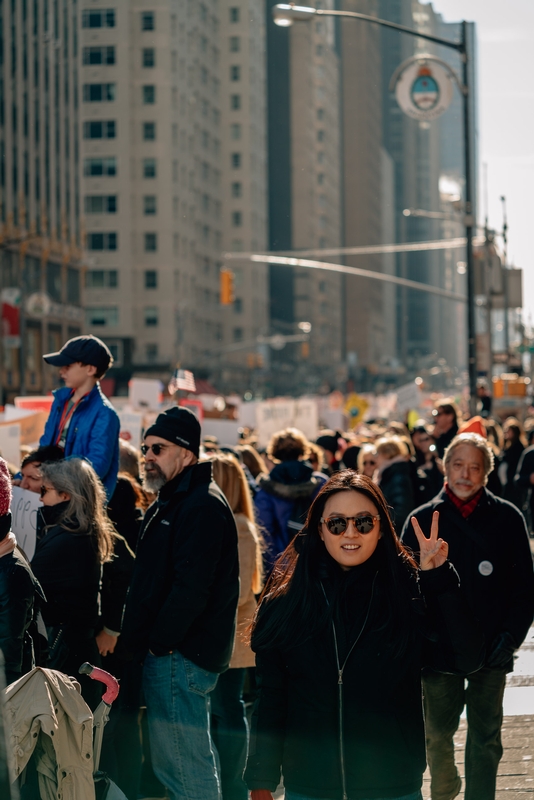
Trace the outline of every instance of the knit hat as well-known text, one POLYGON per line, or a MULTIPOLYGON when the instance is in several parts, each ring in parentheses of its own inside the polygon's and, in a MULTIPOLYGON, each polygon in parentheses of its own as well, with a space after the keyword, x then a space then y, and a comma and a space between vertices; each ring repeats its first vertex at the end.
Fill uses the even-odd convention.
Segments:
POLYGON ((6 461, 0 457, 0 518, 10 513, 11 502, 12 498, 12 489, 11 478, 6 461))
POLYGON ((145 433, 145 440, 147 436, 157 436, 167 440, 191 451, 194 455, 198 456, 200 446, 201 428, 197 418, 193 412, 186 408, 175 406, 160 414, 159 414, 154 424, 147 429, 145 433))

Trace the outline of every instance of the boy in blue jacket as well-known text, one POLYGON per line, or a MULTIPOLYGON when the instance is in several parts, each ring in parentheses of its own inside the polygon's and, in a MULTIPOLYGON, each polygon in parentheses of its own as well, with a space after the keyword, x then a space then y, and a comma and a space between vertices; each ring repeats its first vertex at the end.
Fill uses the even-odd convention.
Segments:
POLYGON ((69 340, 59 352, 43 355, 45 362, 58 367, 60 376, 66 386, 54 391, 54 401, 39 446, 56 445, 63 449, 66 457, 75 456, 86 458, 90 462, 103 483, 109 501, 115 488, 119 461, 119 436, 120 424, 118 415, 112 405, 102 393, 99 382, 114 361, 107 346, 98 338, 91 335, 83 335, 69 340))

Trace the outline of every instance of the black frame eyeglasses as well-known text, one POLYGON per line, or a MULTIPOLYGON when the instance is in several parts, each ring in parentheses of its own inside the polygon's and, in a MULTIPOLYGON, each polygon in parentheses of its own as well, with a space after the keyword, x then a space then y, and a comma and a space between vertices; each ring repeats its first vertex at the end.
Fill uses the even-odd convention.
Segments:
POLYGON ((326 518, 321 518, 320 522, 325 524, 330 533, 336 536, 342 535, 348 528, 348 524, 352 519, 357 531, 361 534, 368 534, 374 529, 376 521, 380 520, 380 515, 365 514, 353 517, 348 517, 341 515, 337 515, 326 518))
POLYGON ((148 445, 144 444, 140 446, 141 453, 145 456, 151 450, 156 457, 160 455, 161 451, 171 446, 166 444, 160 443, 156 443, 152 445, 148 445))

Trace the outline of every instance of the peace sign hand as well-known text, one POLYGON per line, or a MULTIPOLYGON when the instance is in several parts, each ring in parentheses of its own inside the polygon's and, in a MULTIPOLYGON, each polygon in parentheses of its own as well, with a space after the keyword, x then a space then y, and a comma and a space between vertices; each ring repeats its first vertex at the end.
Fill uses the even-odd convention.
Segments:
POLYGON ((433 514, 429 540, 425 536, 415 516, 411 518, 412 525, 419 544, 420 554, 420 567, 423 571, 436 568, 444 564, 448 556, 448 544, 445 540, 438 538, 439 518, 439 512, 436 510, 433 514))

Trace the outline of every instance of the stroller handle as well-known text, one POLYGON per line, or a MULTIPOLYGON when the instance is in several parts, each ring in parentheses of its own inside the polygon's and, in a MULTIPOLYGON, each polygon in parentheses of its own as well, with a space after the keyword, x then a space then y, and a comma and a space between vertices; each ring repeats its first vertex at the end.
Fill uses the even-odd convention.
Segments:
POLYGON ((101 700, 108 705, 111 706, 119 694, 120 688, 118 680, 114 676, 102 669, 85 662, 79 669, 79 674, 83 674, 88 675, 91 679, 102 682, 106 687, 106 691, 101 700))

